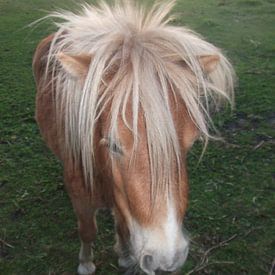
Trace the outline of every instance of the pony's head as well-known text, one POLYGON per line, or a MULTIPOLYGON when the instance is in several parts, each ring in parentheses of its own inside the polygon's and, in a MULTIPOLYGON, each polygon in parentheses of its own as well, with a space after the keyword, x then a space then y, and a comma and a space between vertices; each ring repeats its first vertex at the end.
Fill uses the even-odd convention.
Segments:
POLYGON ((183 234, 182 227, 187 204, 187 183, 186 156, 194 141, 199 137, 207 141, 210 136, 209 129, 213 125, 209 114, 210 108, 218 106, 222 99, 232 100, 233 91, 233 72, 230 64, 218 49, 188 29, 169 25, 171 18, 166 16, 173 6, 173 1, 165 4, 156 4, 148 11, 132 3, 126 2, 111 6, 103 3, 98 7, 84 5, 82 14, 75 14, 67 12, 55 13, 51 15, 66 21, 56 24, 59 28, 51 45, 48 62, 48 67, 56 84, 56 96, 57 106, 65 111, 65 121, 61 116, 66 136, 66 147, 74 159, 81 163, 86 181, 95 192, 101 183, 111 191, 118 236, 117 250, 120 255, 120 263, 127 267, 137 264, 148 274, 154 274, 156 270, 175 271, 185 262, 188 252, 188 238, 183 234))

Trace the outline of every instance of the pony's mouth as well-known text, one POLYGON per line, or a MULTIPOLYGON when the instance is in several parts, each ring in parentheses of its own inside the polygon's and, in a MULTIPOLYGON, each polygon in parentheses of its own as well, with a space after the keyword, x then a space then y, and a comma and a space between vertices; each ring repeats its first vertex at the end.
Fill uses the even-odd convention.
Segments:
MULTIPOLYGON (((126 267, 120 266, 120 271, 121 271, 123 275, 132 275, 134 274, 139 275, 144 274, 148 274, 143 271, 138 264, 139 263, 132 263, 130 266, 126 267)), ((159 270, 153 271, 149 274, 152 275, 180 275, 180 271, 178 269, 173 271, 166 271, 158 269, 159 270)))
POLYGON ((155 275, 179 275, 180 274, 179 271, 167 271, 157 270, 155 273, 155 275))

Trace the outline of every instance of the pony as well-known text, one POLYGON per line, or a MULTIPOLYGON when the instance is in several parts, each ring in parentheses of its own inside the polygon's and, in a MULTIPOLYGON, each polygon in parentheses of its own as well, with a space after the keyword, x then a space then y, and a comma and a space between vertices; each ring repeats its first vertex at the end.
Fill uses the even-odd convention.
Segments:
POLYGON ((33 69, 37 88, 36 103, 36 119, 42 136, 49 148, 63 162, 65 186, 76 214, 81 245, 78 270, 78 274, 91 274, 95 272, 92 247, 96 232, 96 213, 99 208, 111 208, 115 219, 116 237, 115 250, 119 257, 119 265, 132 274, 138 269, 152 275, 160 271, 172 272, 179 269, 185 262, 188 254, 189 240, 182 228, 188 200, 188 181, 186 163, 187 154, 193 143, 200 137, 206 145, 209 139, 216 136, 215 128, 211 119, 210 112, 219 108, 223 102, 233 101, 234 72, 231 65, 220 49, 207 42, 199 35, 187 28, 170 24, 174 17, 169 14, 176 1, 159 2, 146 6, 135 1, 114 1, 110 3, 102 2, 96 5, 82 4, 80 12, 60 11, 50 14, 57 28, 56 32, 43 39, 37 47, 33 60, 33 69))

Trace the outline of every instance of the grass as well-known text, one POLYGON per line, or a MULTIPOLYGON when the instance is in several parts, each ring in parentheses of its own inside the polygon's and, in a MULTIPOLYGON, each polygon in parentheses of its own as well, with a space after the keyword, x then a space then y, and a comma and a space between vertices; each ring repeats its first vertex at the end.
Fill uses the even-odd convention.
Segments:
MULTIPOLYGON (((275 245, 274 241, 275 161, 274 155, 275 133, 275 34, 274 29, 275 0, 179 0, 175 10, 179 13, 179 18, 174 24, 184 24, 204 35, 207 39, 225 50, 235 67, 239 80, 236 92, 236 109, 232 114, 227 110, 214 118, 225 139, 226 143, 212 142, 198 168, 197 163, 201 148, 199 144, 195 145, 189 156, 190 202, 185 224, 192 238, 191 251, 186 264, 179 274, 272 274, 274 270, 275 245)), ((34 109, 35 89, 31 69, 32 54, 39 40, 54 29, 48 24, 44 24, 33 30, 23 27, 46 14, 41 10, 53 10, 57 5, 54 0, 0 0, 0 163, 0 274, 75 274, 79 244, 75 218, 67 195, 63 188, 61 166, 43 143, 34 120, 34 109)), ((106 211, 99 215, 99 232, 95 246, 95 262, 98 268, 97 274, 119 274, 116 256, 111 248, 114 241, 113 223, 110 213, 106 211)), ((63 0, 57 2, 59 7, 75 6, 63 0)))

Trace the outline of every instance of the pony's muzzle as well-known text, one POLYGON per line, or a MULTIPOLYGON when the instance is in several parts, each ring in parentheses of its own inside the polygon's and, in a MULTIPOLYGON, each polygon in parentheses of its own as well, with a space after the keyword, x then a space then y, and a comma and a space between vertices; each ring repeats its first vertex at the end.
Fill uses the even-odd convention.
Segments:
POLYGON ((155 271, 157 266, 152 255, 145 255, 141 258, 140 265, 141 269, 145 272, 150 274, 151 273, 155 271))
POLYGON ((189 249, 187 245, 182 251, 177 251, 174 256, 170 259, 169 255, 160 257, 156 254, 158 256, 153 256, 153 253, 149 254, 148 253, 141 257, 140 264, 141 269, 147 274, 155 274, 155 272, 163 271, 166 272, 173 272, 177 270, 183 265, 186 260, 188 253, 189 249))

